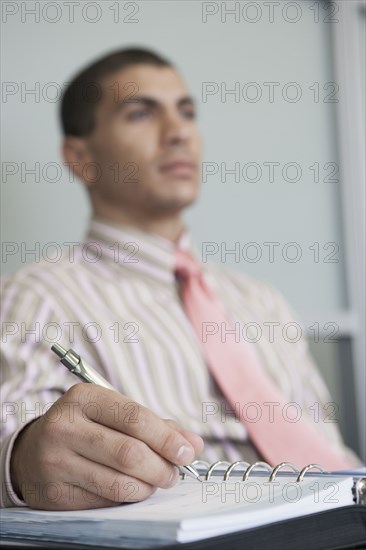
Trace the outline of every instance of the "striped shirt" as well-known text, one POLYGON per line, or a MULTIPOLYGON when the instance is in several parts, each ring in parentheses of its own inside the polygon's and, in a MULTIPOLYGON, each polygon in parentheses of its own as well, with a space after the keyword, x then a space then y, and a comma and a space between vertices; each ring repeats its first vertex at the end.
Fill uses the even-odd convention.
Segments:
MULTIPOLYGON (((100 372, 117 390, 150 409, 163 418, 173 418, 183 427, 201 435, 205 441, 205 448, 199 458, 212 462, 216 460, 244 460, 252 462, 261 458, 247 436, 246 430, 224 398, 208 370, 203 357, 199 339, 185 314, 174 272, 174 244, 158 235, 92 218, 84 243, 64 243, 62 257, 48 257, 2 278, 2 428, 1 471, 6 483, 2 486, 2 506, 25 505, 12 491, 9 472, 11 450, 17 434, 24 425, 41 414, 77 381, 49 349, 56 341, 67 349, 71 347, 100 372)), ((312 415, 316 406, 321 419, 315 426, 352 457, 352 452, 344 446, 336 423, 321 422, 326 411, 325 405, 331 399, 311 357, 304 337, 282 328, 300 326, 279 292, 267 283, 206 261, 202 266, 204 279, 214 288, 235 323, 236 333, 227 333, 226 338, 244 338, 255 346, 265 369, 281 390, 287 402, 297 402, 304 414, 312 415)), ((198 259, 200 255, 192 243, 190 232, 186 231, 179 240, 178 246, 189 251, 198 259)))

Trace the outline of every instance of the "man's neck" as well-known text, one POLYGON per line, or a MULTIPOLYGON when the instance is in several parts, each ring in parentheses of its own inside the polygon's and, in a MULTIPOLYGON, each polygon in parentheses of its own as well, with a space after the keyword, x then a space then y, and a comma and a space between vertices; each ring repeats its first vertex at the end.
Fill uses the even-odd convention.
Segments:
POLYGON ((94 210, 93 218, 102 222, 120 226, 123 225, 138 229, 147 233, 155 234, 173 242, 177 242, 185 229, 183 222, 180 215, 168 216, 150 219, 146 217, 142 217, 139 219, 135 216, 129 216, 123 213, 118 213, 118 215, 106 215, 105 213, 95 212, 94 210))

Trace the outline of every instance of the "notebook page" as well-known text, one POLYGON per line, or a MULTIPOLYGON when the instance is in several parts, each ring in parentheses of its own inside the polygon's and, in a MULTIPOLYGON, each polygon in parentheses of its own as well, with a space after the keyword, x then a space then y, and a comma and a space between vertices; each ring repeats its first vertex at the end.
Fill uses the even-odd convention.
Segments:
POLYGON ((278 478, 272 484, 260 477, 252 477, 247 482, 237 481, 209 481, 201 483, 188 479, 178 482, 175 487, 167 490, 158 489, 155 494, 142 502, 101 509, 66 512, 46 512, 17 508, 10 515, 4 510, 8 521, 17 521, 21 518, 22 523, 33 522, 47 522, 48 526, 66 522, 103 522, 110 533, 123 532, 132 536, 140 530, 142 524, 149 529, 150 535, 155 528, 160 537, 165 532, 171 535, 172 529, 183 532, 193 532, 197 536, 204 531, 219 533, 230 532, 238 527, 243 528, 301 515, 352 503, 353 478, 338 477, 322 479, 318 477, 309 478, 298 484, 287 478, 278 478))

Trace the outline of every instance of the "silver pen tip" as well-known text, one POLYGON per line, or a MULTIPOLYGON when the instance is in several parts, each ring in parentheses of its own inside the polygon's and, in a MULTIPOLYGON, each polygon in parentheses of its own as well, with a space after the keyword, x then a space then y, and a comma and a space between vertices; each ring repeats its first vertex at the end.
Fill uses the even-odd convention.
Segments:
POLYGON ((189 465, 186 465, 182 467, 182 471, 187 474, 199 481, 202 482, 202 478, 201 480, 200 475, 198 472, 193 466, 189 465))
POLYGON ((60 358, 62 358, 66 355, 67 351, 67 350, 60 345, 59 344, 55 344, 51 346, 51 350, 55 352, 60 358))

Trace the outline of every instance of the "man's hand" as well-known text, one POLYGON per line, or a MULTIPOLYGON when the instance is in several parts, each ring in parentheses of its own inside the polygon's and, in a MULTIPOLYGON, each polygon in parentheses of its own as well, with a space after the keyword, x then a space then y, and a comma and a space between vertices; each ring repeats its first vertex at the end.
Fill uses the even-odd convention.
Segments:
POLYGON ((11 457, 11 478, 15 490, 30 508, 54 510, 73 510, 113 506, 123 502, 139 501, 148 498, 158 487, 169 488, 175 484, 179 476, 177 465, 186 465, 192 462, 194 457, 203 450, 203 441, 199 436, 181 428, 172 420, 164 420, 145 407, 116 392, 91 384, 76 384, 51 406, 47 412, 22 430, 16 440, 11 457))

